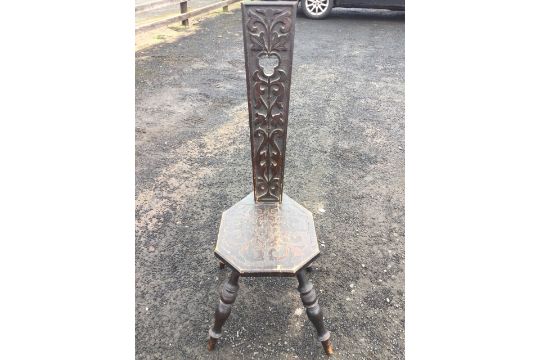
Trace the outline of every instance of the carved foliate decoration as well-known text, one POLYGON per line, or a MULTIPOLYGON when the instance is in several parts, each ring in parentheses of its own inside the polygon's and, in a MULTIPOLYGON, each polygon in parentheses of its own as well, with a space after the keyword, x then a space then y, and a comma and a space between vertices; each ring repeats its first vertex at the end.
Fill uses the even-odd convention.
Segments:
POLYGON ((294 26, 297 3, 288 1, 252 2, 242 4, 244 44, 252 158, 254 192, 255 202, 282 202, 282 197, 287 128, 293 52, 294 26))

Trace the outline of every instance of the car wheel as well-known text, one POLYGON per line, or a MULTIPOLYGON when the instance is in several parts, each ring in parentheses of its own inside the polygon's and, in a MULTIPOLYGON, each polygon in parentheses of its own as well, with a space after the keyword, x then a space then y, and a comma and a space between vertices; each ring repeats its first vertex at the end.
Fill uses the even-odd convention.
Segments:
POLYGON ((333 0, 301 0, 301 5, 303 13, 309 18, 314 19, 322 19, 328 16, 332 10, 333 4, 333 0))

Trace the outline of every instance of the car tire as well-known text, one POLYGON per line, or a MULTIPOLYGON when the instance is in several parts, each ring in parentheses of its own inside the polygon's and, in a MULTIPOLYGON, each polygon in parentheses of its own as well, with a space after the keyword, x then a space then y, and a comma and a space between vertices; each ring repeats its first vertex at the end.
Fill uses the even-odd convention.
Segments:
POLYGON ((305 16, 311 19, 322 19, 327 17, 330 13, 332 9, 333 5, 333 0, 301 0, 301 7, 303 12, 305 16))

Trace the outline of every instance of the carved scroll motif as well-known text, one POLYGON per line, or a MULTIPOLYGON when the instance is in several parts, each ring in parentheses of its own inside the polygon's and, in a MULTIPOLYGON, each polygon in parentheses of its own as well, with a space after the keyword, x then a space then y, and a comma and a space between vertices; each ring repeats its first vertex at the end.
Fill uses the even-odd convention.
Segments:
POLYGON ((284 162, 288 114, 288 110, 294 29, 294 19, 296 12, 296 3, 289 2, 280 4, 264 5, 260 3, 243 3, 244 30, 244 42, 246 58, 246 70, 250 116, 251 139, 253 170, 254 192, 256 201, 265 202, 281 202, 283 187, 284 162))

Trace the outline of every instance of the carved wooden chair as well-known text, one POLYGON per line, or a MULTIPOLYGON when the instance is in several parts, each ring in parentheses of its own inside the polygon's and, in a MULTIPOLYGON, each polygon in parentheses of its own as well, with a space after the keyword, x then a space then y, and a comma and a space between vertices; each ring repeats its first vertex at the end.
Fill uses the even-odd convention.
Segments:
POLYGON ((213 350, 222 333, 222 327, 229 316, 239 288, 238 283, 240 276, 296 276, 299 283, 298 289, 309 319, 315 327, 326 353, 330 355, 333 351, 330 339, 330 333, 324 326, 322 314, 313 285, 307 278, 306 269, 319 254, 319 249, 312 214, 306 209, 283 193, 283 182, 293 51, 294 28, 297 5, 296 1, 279 1, 261 2, 255 1, 242 4, 242 14, 249 116, 254 191, 223 213, 217 242, 214 253, 218 259, 232 269, 232 273, 222 287, 219 303, 215 312, 214 324, 209 331, 208 349, 213 350))

